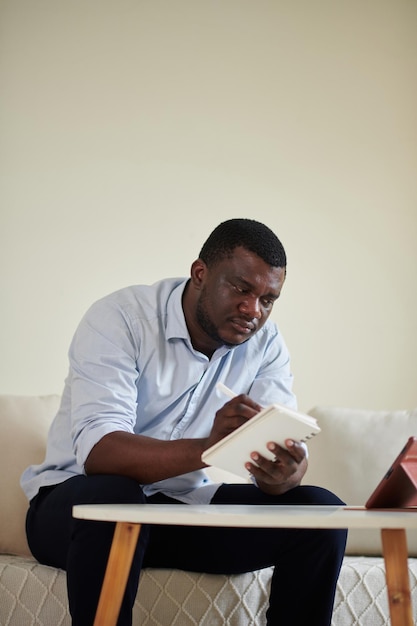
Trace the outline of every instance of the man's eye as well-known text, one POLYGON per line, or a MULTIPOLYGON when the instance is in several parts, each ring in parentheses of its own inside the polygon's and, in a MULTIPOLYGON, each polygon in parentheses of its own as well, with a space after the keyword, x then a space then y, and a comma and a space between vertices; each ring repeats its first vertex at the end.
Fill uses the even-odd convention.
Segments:
POLYGON ((249 293, 249 290, 247 288, 241 287, 238 285, 234 285, 235 290, 239 293, 241 294, 245 294, 249 293))

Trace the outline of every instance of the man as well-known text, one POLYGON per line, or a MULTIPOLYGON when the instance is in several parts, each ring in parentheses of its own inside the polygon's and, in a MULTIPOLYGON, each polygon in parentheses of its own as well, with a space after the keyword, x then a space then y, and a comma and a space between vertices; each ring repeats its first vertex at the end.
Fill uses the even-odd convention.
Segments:
MULTIPOLYGON (((254 484, 220 485, 211 483, 200 456, 204 450, 259 412, 260 408, 275 401, 295 407, 288 351, 279 330, 268 318, 285 282, 286 256, 282 244, 271 230, 255 220, 234 219, 221 223, 208 238, 192 267, 189 279, 165 279, 152 286, 133 286, 109 295, 92 306, 79 325, 69 351, 70 366, 60 409, 50 429, 46 458, 42 465, 29 467, 22 476, 22 485, 30 501, 27 523, 28 542, 37 560, 67 570, 69 602, 74 626, 92 626, 115 524, 72 519, 73 504, 92 503, 156 503, 341 504, 338 498, 324 489, 300 485, 307 468, 306 451, 301 443, 287 440, 285 449, 269 441, 275 460, 267 460, 255 449, 246 465, 254 484), (222 382, 240 394, 226 403, 215 391, 216 382, 222 382)), ((122 626, 131 625, 131 612, 142 567, 161 567, 229 574, 275 565, 266 623, 273 626, 330 625, 335 587, 345 548, 346 532, 329 530, 238 529, 153 526, 142 529, 118 623, 122 626)))

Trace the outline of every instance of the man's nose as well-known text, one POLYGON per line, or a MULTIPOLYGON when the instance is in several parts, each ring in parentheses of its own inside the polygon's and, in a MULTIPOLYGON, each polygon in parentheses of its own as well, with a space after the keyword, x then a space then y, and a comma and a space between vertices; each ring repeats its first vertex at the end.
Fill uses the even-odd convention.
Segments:
POLYGON ((259 319, 261 316, 261 311, 260 302, 258 298, 248 298, 241 302, 239 308, 242 313, 252 319, 259 319))

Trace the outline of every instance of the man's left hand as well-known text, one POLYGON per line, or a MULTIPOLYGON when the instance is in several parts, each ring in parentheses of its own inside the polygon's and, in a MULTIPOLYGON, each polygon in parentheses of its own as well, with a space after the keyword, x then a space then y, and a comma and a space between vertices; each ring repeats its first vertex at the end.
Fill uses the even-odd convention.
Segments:
POLYGON ((298 442, 289 439, 285 441, 286 449, 271 441, 267 445, 268 449, 274 454, 275 460, 271 460, 267 459, 257 452, 252 452, 251 457, 253 463, 247 462, 246 467, 255 479, 258 486, 264 492, 273 495, 279 495, 299 485, 307 469, 306 449, 300 442, 298 442))

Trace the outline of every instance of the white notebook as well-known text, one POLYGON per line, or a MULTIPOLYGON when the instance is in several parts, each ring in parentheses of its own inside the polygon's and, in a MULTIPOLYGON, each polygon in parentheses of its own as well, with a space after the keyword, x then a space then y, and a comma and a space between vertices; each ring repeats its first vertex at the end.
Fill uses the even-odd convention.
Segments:
POLYGON ((203 462, 246 478, 248 477, 248 471, 245 467, 245 462, 251 461, 250 453, 256 451, 266 458, 273 460, 275 455, 267 449, 266 444, 272 441, 285 448, 285 439, 305 442, 318 433, 320 429, 315 418, 279 404, 272 404, 261 411, 234 431, 206 450, 202 455, 203 462))

